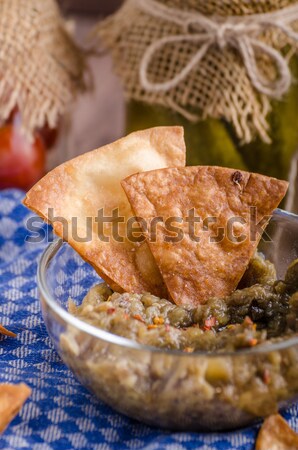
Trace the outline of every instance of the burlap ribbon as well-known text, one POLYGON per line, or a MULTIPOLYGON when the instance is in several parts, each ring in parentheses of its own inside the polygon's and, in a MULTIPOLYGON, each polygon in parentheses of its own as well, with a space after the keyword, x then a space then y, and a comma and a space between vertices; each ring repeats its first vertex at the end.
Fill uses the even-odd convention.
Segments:
POLYGON ((5 121, 16 106, 21 113, 23 128, 31 139, 33 131, 47 123, 51 128, 56 126, 59 116, 63 114, 79 89, 84 87, 83 77, 84 59, 82 54, 75 44, 67 30, 55 0, 0 0, 0 122, 5 121))
MULTIPOLYGON (((158 1, 154 0, 127 0, 122 9, 113 17, 99 25, 98 31, 105 44, 112 50, 117 71, 123 80, 127 97, 145 102, 167 106, 180 113, 193 122, 210 116, 216 118, 224 118, 233 124, 239 138, 244 142, 250 142, 258 133, 265 142, 271 142, 266 117, 270 109, 270 98, 280 99, 288 90, 292 81, 288 63, 288 56, 298 43, 298 33, 294 30, 298 23, 298 2, 272 11, 271 3, 266 13, 266 2, 262 1, 264 11, 257 14, 239 15, 206 15, 185 4, 178 6, 175 0, 158 1)), ((253 5, 257 2, 232 0, 232 6, 244 4, 254 12, 253 5)), ((222 0, 215 0, 214 10, 222 0)))

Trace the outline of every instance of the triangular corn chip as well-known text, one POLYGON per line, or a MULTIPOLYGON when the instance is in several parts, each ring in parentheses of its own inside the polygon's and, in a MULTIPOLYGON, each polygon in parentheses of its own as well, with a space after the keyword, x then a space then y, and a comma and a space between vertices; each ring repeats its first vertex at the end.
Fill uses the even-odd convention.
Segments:
POLYGON ((269 417, 265 420, 259 432, 256 443, 255 450, 294 450, 298 449, 298 434, 293 431, 289 426, 287 422, 278 414, 269 417))
POLYGON ((16 334, 10 331, 4 327, 0 324, 0 334, 5 335, 11 337, 16 337, 16 334))
MULTIPOLYGON (((261 175, 219 167, 197 166, 199 167, 173 168, 132 175, 121 183, 136 215, 144 219, 140 225, 148 224, 144 229, 150 248, 173 300, 177 305, 193 305, 202 304, 212 297, 223 297, 230 294, 236 287, 257 247, 260 237, 251 227, 253 220, 249 215, 256 213, 256 224, 266 216, 271 214, 286 193, 288 183, 261 175), (171 226, 178 228, 175 233, 171 226)), ((265 219, 266 224, 269 218, 265 219)))
MULTIPOLYGON (((151 253, 146 243, 134 242, 126 238, 128 219, 133 218, 132 210, 120 183, 122 179, 134 173, 159 168, 181 166, 185 166, 185 146, 182 127, 159 127, 131 134, 111 144, 80 156, 61 165, 45 176, 27 194, 23 203, 52 224, 56 234, 62 237, 87 261, 96 269, 99 274, 115 290, 141 293, 147 290, 157 295, 165 295, 165 286, 151 253), (116 223, 117 219, 110 219, 110 223, 102 226, 102 218, 95 224, 95 219, 101 209, 104 216, 112 217, 118 207, 118 214, 125 222, 119 224, 119 236, 124 238, 124 242, 119 242, 118 234, 112 231, 112 222, 116 223), (49 215, 49 208, 53 208, 53 215, 63 217, 69 226, 67 234, 61 222, 53 220, 49 215), (87 240, 80 243, 78 237, 87 240), (77 227, 72 218, 77 218, 77 227)), ((139 226, 135 222, 134 227, 139 226)))
POLYGON ((6 384, 0 384, 0 435, 17 414, 31 393, 31 390, 26 384, 22 383, 18 385, 6 384))

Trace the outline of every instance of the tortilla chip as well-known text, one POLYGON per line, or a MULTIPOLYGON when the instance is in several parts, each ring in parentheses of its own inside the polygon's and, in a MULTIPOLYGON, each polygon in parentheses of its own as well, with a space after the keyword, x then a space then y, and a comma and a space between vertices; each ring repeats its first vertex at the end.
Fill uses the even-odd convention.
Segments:
POLYGON ((11 337, 16 337, 16 334, 8 330, 0 324, 0 334, 5 335, 11 337))
MULTIPOLYGON (((148 243, 172 298, 176 304, 194 306, 205 303, 210 297, 223 297, 230 294, 237 286, 248 265, 249 261, 253 255, 261 236, 252 232, 250 237, 250 211, 250 207, 255 207, 257 224, 265 216, 270 215, 284 196, 288 186, 287 182, 281 181, 261 175, 219 167, 197 166, 199 167, 173 168, 132 175, 121 183, 136 215, 146 220, 141 223, 144 233, 148 239, 148 243), (200 217, 200 222, 194 224, 191 232, 189 222, 192 209, 196 221, 200 217), (176 227, 179 231, 174 232, 169 225, 176 227), (233 218, 242 217, 233 224, 233 218), (179 236, 183 231, 183 239, 179 236), (157 223, 159 217, 162 223, 157 223)), ((268 216, 263 227, 268 221, 268 216)))
POLYGON ((6 384, 0 384, 0 434, 5 430, 8 425, 18 413, 24 403, 31 394, 31 390, 26 384, 22 383, 18 385, 6 384))
POLYGON ((58 236, 62 237, 88 262, 94 267, 99 274, 114 290, 140 293, 148 291, 160 296, 165 295, 165 287, 155 262, 146 243, 132 242, 126 238, 126 223, 119 223, 119 235, 124 237, 124 242, 117 242, 112 236, 112 223, 105 224, 101 231, 102 219, 96 224, 94 219, 98 216, 98 211, 104 208, 103 215, 111 217, 115 209, 119 208, 119 216, 124 217, 125 222, 134 215, 120 183, 122 179, 136 172, 168 167, 185 165, 185 146, 182 127, 158 127, 134 133, 109 145, 82 155, 57 167, 43 178, 27 194, 23 203, 49 222, 53 222, 54 231, 58 236), (68 224, 68 237, 60 220, 54 220, 49 217, 49 208, 53 208, 53 217, 62 216, 68 224), (77 234, 80 238, 87 238, 88 242, 79 242, 75 234, 75 225, 71 222, 73 217, 78 219, 77 234), (102 231, 110 242, 103 242, 102 231), (92 218, 92 223, 87 223, 86 217, 92 218))
POLYGON ((259 432, 256 443, 256 450, 291 450, 298 449, 298 434, 293 431, 289 426, 287 422, 278 414, 269 417, 265 420, 259 432))

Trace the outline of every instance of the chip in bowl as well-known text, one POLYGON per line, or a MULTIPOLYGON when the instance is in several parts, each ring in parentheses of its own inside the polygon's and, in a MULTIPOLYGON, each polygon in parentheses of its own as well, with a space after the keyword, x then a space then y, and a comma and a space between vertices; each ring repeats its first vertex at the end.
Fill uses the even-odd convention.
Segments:
POLYGON ((129 220, 134 221, 133 212, 120 184, 121 180, 134 173, 159 168, 185 166, 185 147, 183 127, 159 127, 133 133, 113 143, 82 155, 59 166, 45 176, 27 193, 24 204, 52 224, 56 234, 64 239, 88 262, 94 267, 99 274, 114 290, 140 293, 146 291, 161 296, 166 295, 165 285, 146 242, 134 241, 127 237, 127 224, 129 220), (114 227, 118 222, 118 228, 116 234, 114 227))
POLYGON ((202 304, 212 297, 221 298, 231 294, 237 286, 258 246, 262 233, 270 218, 273 211, 278 205, 287 191, 287 182, 257 174, 214 166, 196 166, 190 167, 160 169, 132 175, 121 183, 127 195, 135 215, 142 218, 141 225, 153 255, 172 299, 178 305, 193 305, 202 304))

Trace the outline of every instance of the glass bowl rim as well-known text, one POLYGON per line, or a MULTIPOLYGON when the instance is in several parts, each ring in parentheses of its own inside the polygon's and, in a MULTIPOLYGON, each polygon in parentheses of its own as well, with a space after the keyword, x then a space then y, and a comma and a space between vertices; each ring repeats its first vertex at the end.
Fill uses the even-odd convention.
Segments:
MULTIPOLYGON (((39 291, 47 305, 61 319, 71 326, 82 332, 106 342, 112 344, 136 350, 162 354, 163 355, 173 355, 181 357, 205 357, 209 358, 224 357, 237 357, 241 355, 246 355, 265 354, 275 351, 284 350, 298 344, 298 335, 288 338, 276 343, 264 344, 255 347, 236 351, 218 352, 197 351, 193 353, 189 353, 173 349, 166 349, 142 344, 132 340, 109 332, 94 326, 74 316, 60 306, 56 299, 51 295, 47 285, 46 275, 46 271, 49 264, 64 243, 70 245, 59 237, 46 247, 42 254, 38 264, 37 277, 37 283, 39 291)), ((277 208, 273 213, 272 217, 283 218, 296 222, 298 228, 298 215, 277 208)))

